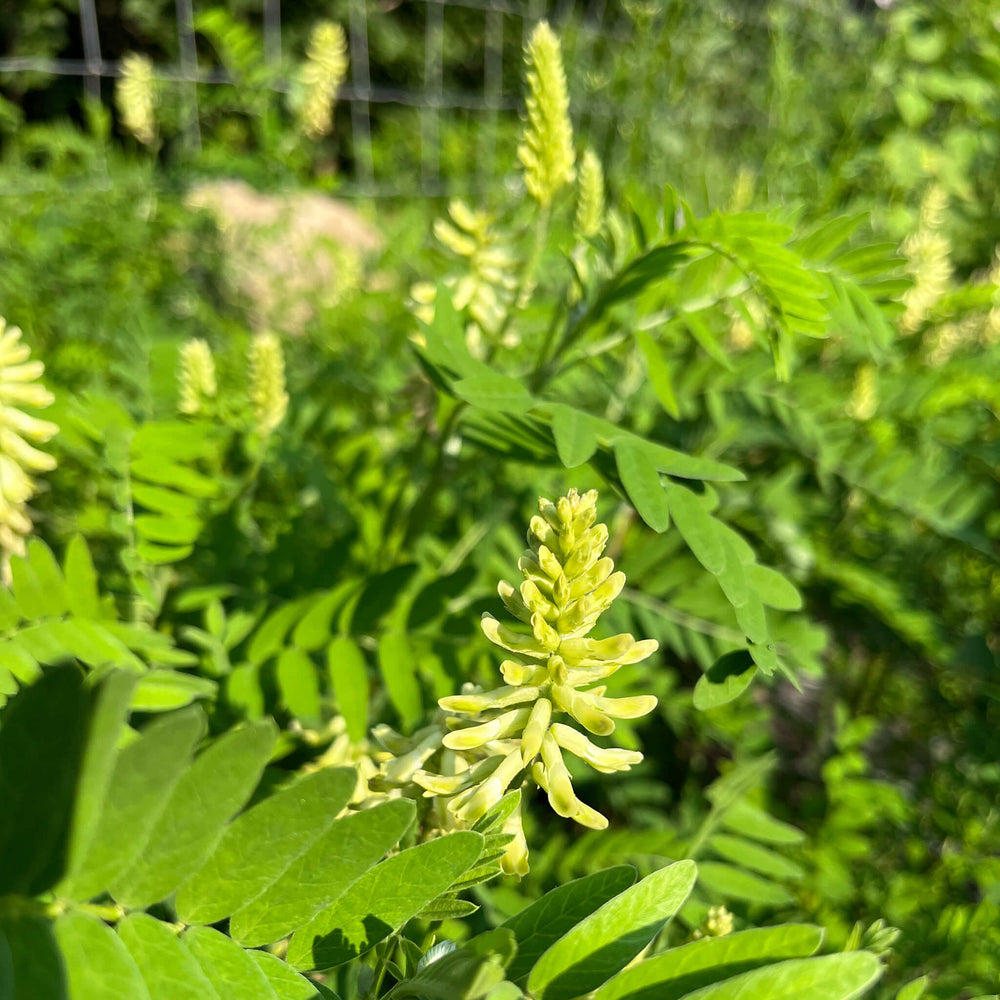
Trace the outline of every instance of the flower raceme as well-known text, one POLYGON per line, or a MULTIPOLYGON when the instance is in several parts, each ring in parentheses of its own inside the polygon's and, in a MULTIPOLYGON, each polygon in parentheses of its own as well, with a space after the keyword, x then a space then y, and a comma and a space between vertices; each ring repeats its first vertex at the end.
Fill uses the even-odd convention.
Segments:
POLYGON ((525 53, 528 85, 527 108, 528 119, 518 151, 518 157, 524 168, 525 184, 531 196, 543 207, 550 205, 555 194, 566 184, 573 180, 575 155, 572 144, 572 128, 569 116, 569 101, 559 41, 547 22, 542 21, 535 27, 525 53))
POLYGON ((44 369, 42 362, 29 360, 31 349, 20 341, 21 331, 16 327, 8 327, 0 316, 0 582, 8 582, 8 559, 11 554, 25 554, 24 538, 33 528, 25 506, 36 488, 31 472, 51 471, 56 465, 55 459, 27 442, 45 443, 58 432, 56 425, 23 412, 22 406, 42 408, 53 403, 53 396, 38 381, 44 369))
POLYGON ((627 770, 643 758, 639 752, 596 745, 579 728, 601 737, 613 733, 616 719, 637 719, 656 707, 655 696, 606 698, 603 682, 622 666, 644 660, 658 648, 655 640, 636 640, 628 633, 600 640, 587 637, 624 586, 625 577, 603 553, 608 540, 607 526, 596 522, 596 490, 580 495, 574 489, 555 503, 542 498, 538 514, 531 519, 528 537, 530 547, 518 562, 524 579, 518 588, 502 580, 498 590, 507 609, 531 630, 530 635, 515 631, 486 613, 482 621, 483 632, 495 644, 512 655, 500 665, 506 685, 487 692, 468 691, 439 700, 450 731, 441 741, 459 765, 447 774, 418 771, 413 778, 429 795, 451 796, 448 807, 458 824, 471 824, 493 806, 525 770, 546 793, 556 813, 594 829, 605 829, 608 819, 576 797, 563 755, 567 751, 604 774, 627 770))

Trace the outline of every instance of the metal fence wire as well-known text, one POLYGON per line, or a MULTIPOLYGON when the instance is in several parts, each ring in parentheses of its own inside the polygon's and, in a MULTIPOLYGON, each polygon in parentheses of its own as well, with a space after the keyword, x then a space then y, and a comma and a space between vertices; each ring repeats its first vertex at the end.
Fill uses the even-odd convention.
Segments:
MULTIPOLYGON (((597 101, 585 81, 613 79, 613 60, 629 62, 631 48, 638 45, 635 8, 656 12, 656 0, 524 0, 520 4, 498 0, 399 0, 399 4, 350 0, 344 25, 349 43, 350 73, 338 93, 338 103, 348 105, 350 155, 339 193, 365 197, 441 196, 452 192, 457 177, 442 168, 442 127, 466 120, 474 137, 464 188, 484 188, 512 166, 499 153, 498 140, 503 122, 516 121, 522 101, 520 49, 541 17, 572 29, 570 88, 575 124, 586 140, 605 156, 627 162, 641 152, 644 139, 634 104, 626 116, 606 95, 597 101), (381 54, 373 50, 371 28, 376 18, 390 19, 404 3, 409 14, 422 7, 424 15, 422 78, 398 86, 372 82, 381 54), (483 73, 477 87, 457 90, 446 86, 444 70, 450 9, 482 17, 482 52, 473 54, 483 73), (418 163, 379 162, 372 127, 384 121, 389 108, 412 109, 413 119, 403 130, 419 137, 418 163), (509 66, 513 51, 517 51, 518 66, 509 66)), ((0 57, 0 78, 5 74, 36 73, 79 78, 86 97, 101 100, 104 82, 122 74, 122 62, 103 57, 96 0, 77 0, 83 59, 12 56, 0 57)), ((187 107, 185 134, 192 148, 200 149, 203 125, 198 106, 200 86, 232 83, 222 67, 204 67, 197 56, 194 0, 175 0, 177 60, 153 64, 154 79, 182 85, 187 107)), ((261 0, 263 60, 270 67, 279 67, 287 53, 282 40, 282 0, 261 0)), ((637 95, 645 92, 651 76, 663 68, 647 55, 635 58, 629 89, 637 95)), ((781 0, 782 5, 822 13, 807 0, 781 0)), ((277 74, 271 88, 284 89, 277 74)), ((763 5, 756 15, 759 24, 766 14, 763 5)), ((648 108, 642 112, 654 116, 658 109, 648 108)), ((464 36, 454 44, 469 44, 464 36)))

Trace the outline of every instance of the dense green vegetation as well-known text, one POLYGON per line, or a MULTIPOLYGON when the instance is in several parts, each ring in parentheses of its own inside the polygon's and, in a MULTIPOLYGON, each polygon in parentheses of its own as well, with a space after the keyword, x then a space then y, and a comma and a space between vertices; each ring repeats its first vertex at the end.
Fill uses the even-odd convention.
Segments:
MULTIPOLYGON (((0 1000, 242 998, 648 1000, 653 997, 948 1000, 995 996, 1000 982, 1000 277, 995 177, 1000 166, 1000 27, 985 0, 907 2, 858 12, 833 2, 693 5, 676 1, 567 17, 536 29, 521 62, 522 31, 504 14, 502 86, 521 90, 521 116, 497 116, 485 163, 482 119, 444 118, 429 133, 418 110, 373 104, 371 162, 381 176, 423 177, 434 136, 434 182, 455 197, 360 203, 338 215, 316 192, 354 192, 363 156, 338 91, 347 72, 349 5, 296 4, 285 21, 285 61, 265 62, 261 25, 239 4, 198 13, 198 54, 232 81, 197 85, 201 147, 192 145, 190 87, 154 79, 140 58, 99 104, 80 101, 79 82, 22 72, 0 80, 0 1000)), ((368 18, 376 85, 408 86, 425 72, 423 8, 406 5, 368 18)), ((177 57, 173 4, 132 4, 102 28, 108 56, 177 57)), ((60 4, 34 0, 3 25, 5 54, 75 57, 72 21, 60 4)), ((488 17, 448 7, 440 84, 448 91, 481 87, 488 17)))

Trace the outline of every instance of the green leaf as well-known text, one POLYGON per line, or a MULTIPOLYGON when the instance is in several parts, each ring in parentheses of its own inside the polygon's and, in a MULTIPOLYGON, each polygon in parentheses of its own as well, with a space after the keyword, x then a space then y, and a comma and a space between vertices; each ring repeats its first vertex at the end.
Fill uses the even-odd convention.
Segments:
POLYGON ((224 825, 245 802, 255 788, 276 741, 277 731, 272 721, 241 724, 210 745, 182 775, 138 860, 111 885, 111 892, 116 900, 130 908, 144 908, 164 898, 199 868, 222 835, 224 825))
POLYGON ((152 542, 176 546, 186 546, 192 544, 200 534, 203 524, 200 519, 192 517, 171 516, 147 514, 139 514, 134 519, 135 531, 140 538, 152 542))
POLYGON ((235 819, 205 863, 178 891, 175 908, 180 918, 188 924, 213 924, 245 907, 276 882, 331 826, 354 792, 358 776, 352 767, 316 771, 259 803, 235 819))
POLYGON ((315 729, 319 727, 321 713, 318 671, 307 653, 295 648, 290 648, 283 651, 279 656, 276 675, 282 703, 287 710, 308 728, 315 729))
POLYGON ((208 499, 217 495, 219 487, 215 480, 199 473, 177 462, 168 460, 159 455, 147 454, 133 460, 131 464, 132 475, 139 479, 176 489, 190 496, 208 499))
MULTIPOLYGON (((7 1000, 69 1000, 64 965, 50 920, 33 917, 22 917, 17 919, 0 920, 0 940, 6 944, 9 961, 6 974, 8 981, 13 981, 13 991, 9 993, 0 992, 0 996, 7 1000)), ((4 985, 3 974, 0 974, 0 986, 4 985)))
POLYGON ((278 1000, 278 995, 270 984, 268 978, 250 954, 229 938, 212 928, 194 927, 185 932, 182 941, 196 960, 207 978, 223 1000, 278 1000))
POLYGON ((50 548, 37 538, 33 538, 27 545, 27 558, 44 596, 45 606, 44 614, 51 616, 64 615, 69 609, 69 601, 64 576, 50 548))
POLYGON ((73 1000, 88 1000, 95 997, 104 1000, 151 1000, 149 992, 137 965, 123 942, 111 928, 98 918, 81 912, 72 912, 61 916, 55 923, 55 934, 64 960, 69 986, 69 993, 73 1000))
POLYGON ((328 670, 340 713, 345 719, 349 736, 353 742, 359 742, 365 738, 367 731, 369 684, 364 656, 357 644, 348 637, 338 637, 331 642, 327 651, 328 670))
POLYGON ((302 854, 295 858, 275 883, 232 917, 229 931, 235 939, 247 947, 270 944, 300 927, 339 897, 395 845, 415 820, 415 805, 407 800, 393 800, 367 810, 347 816, 331 824, 302 854))
POLYGON ((680 413, 673 387, 670 371, 660 348, 648 333, 640 330, 635 335, 639 347, 645 361, 648 378, 658 399, 666 412, 675 420, 680 420, 680 413))
POLYGON ((79 871, 74 873, 67 890, 74 898, 86 900, 105 890, 114 879, 131 864, 146 844, 153 828, 167 804, 181 774, 188 765, 194 746, 204 733, 206 719, 199 709, 190 709, 153 722, 142 733, 140 738, 123 749, 118 756, 95 832, 79 871))
POLYGON ((491 372, 463 378, 454 383, 453 389, 458 396, 472 405, 482 410, 515 413, 525 413, 535 405, 536 401, 522 384, 516 379, 497 372, 491 372))
POLYGON ((292 643, 301 649, 309 651, 317 650, 329 641, 331 636, 333 615, 342 609, 359 584, 356 580, 347 580, 318 599, 295 626, 292 636, 292 643))
POLYGON ((443 892, 478 860, 483 841, 481 834, 466 831, 446 835, 408 849, 367 871, 332 905, 295 933, 290 942, 287 958, 289 964, 302 969, 329 968, 343 963, 363 953, 403 925, 443 892))
MULTIPOLYGON (((497 929, 479 935, 458 948, 432 962, 423 964, 413 976, 402 983, 393 991, 393 999, 418 998, 422 1000, 481 1000, 504 982, 504 970, 516 950, 513 938, 509 931, 497 929)), ((516 991, 515 996, 521 996, 520 991, 516 991)))
POLYGON ((11 579, 11 589, 17 601, 18 607, 23 617, 29 620, 33 620, 60 613, 58 602, 54 605, 50 604, 37 576, 27 559, 13 554, 8 561, 11 579))
POLYGON ((627 495, 642 518, 654 531, 663 532, 670 526, 670 512, 665 491, 655 467, 642 447, 624 438, 614 444, 614 453, 618 472, 627 495))
POLYGON ((763 842, 779 844, 800 844, 805 838, 805 834, 795 827, 774 818, 764 811, 743 800, 731 804, 722 816, 722 825, 741 834, 763 842))
POLYGON ((118 934, 140 971, 152 1000, 222 1000, 192 954, 182 943, 175 930, 163 922, 143 913, 132 913, 118 923, 118 934))
POLYGON ((713 938, 706 938, 671 949, 624 970, 601 988, 594 996, 594 1000, 676 1000, 701 987, 779 960, 811 956, 823 941, 824 929, 810 925, 789 924, 770 928, 756 928, 713 938))
POLYGON ((89 712, 88 697, 81 672, 74 668, 60 668, 49 671, 7 703, 0 720, 0 897, 8 893, 31 896, 44 892, 56 884, 64 873, 69 845, 69 828, 77 782, 83 765, 89 712))
POLYGON ((199 508, 198 501, 175 490, 136 481, 132 485, 132 495, 135 503, 152 511, 167 515, 175 515, 187 518, 193 518, 197 516, 199 508))
POLYGON ((747 650, 738 650, 725 655, 715 662, 696 684, 693 693, 692 700, 695 708, 704 711, 727 703, 735 699, 747 689, 756 674, 757 667, 747 650))
POLYGON ((423 712, 421 691, 416 670, 416 660, 407 636, 398 632, 390 632, 383 636, 378 642, 378 654, 379 664, 389 698, 401 718, 404 728, 409 729, 420 720, 423 712))
POLYGON ((163 711, 185 707, 200 698, 213 698, 217 690, 217 684, 210 679, 177 671, 161 669, 153 669, 143 674, 139 679, 133 695, 132 708, 136 711, 152 712, 163 711))
POLYGON ((632 866, 617 866, 571 881, 552 890, 503 923, 501 927, 513 931, 518 945, 518 952, 508 971, 508 977, 516 982, 526 976, 542 953, 571 928, 635 882, 637 872, 632 866))
POLYGON ((661 473, 679 478, 699 480, 726 481, 741 481, 746 477, 737 469, 711 459, 687 454, 623 431, 607 421, 600 421, 599 425, 613 445, 621 441, 626 441, 642 450, 647 460, 661 473))
POLYGON ((649 944, 685 901, 696 879, 697 868, 693 861, 684 860, 673 864, 650 875, 609 901, 570 930, 542 955, 532 970, 527 982, 527 990, 539 1000, 570 1000, 596 989, 624 967, 649 944))
POLYGON ((781 879, 797 880, 803 878, 805 873, 801 866, 760 845, 729 834, 717 833, 708 840, 709 846, 719 855, 725 859, 766 876, 781 879))
POLYGON ((279 1000, 321 1000, 330 994, 320 991, 320 987, 293 970, 276 956, 264 951, 255 950, 248 953, 265 977, 279 1000))
POLYGON ((118 741, 127 718, 133 689, 137 678, 132 674, 117 671, 106 678, 92 697, 93 704, 76 797, 70 840, 68 870, 71 874, 79 869, 90 847, 113 775, 117 754, 118 741))
POLYGON ((298 621, 315 600, 313 594, 282 605, 266 617, 250 642, 247 652, 247 659, 252 664, 262 664, 281 649, 287 634, 294 623, 298 621))
POLYGON ((465 918, 480 910, 479 905, 466 900, 453 897, 443 897, 432 902, 426 906, 416 915, 419 919, 429 921, 439 921, 465 918))
POLYGON ((881 963, 875 955, 863 952, 852 952, 812 958, 794 959, 744 973, 723 982, 714 984, 687 994, 685 1000, 850 1000, 861 995, 878 980, 882 971, 881 963))
POLYGON ((784 576, 773 569, 755 563, 746 567, 747 581, 764 604, 779 610, 794 611, 801 609, 803 600, 797 589, 784 576))
POLYGON ((906 984, 896 994, 895 1000, 919 1000, 924 994, 929 984, 929 976, 923 976, 906 984))
POLYGON ((699 863, 699 881, 703 886, 728 898, 744 900, 754 903, 779 907, 789 905, 795 901, 795 897, 783 887, 737 867, 719 862, 704 861, 699 863))
POLYGON ((710 516, 694 493, 684 487, 672 483, 665 489, 670 512, 682 537, 700 563, 714 576, 720 576, 727 569, 727 557, 724 542, 717 528, 718 522, 710 516))
POLYGON ((598 445, 595 427, 589 415, 582 411, 568 406, 558 405, 552 407, 552 428, 559 459, 566 468, 575 468, 583 464, 591 458, 598 445))
POLYGON ((631 261, 628 265, 610 279, 589 311, 586 318, 589 324, 596 323, 611 306, 638 296, 650 285, 663 278, 686 260, 695 249, 687 240, 675 243, 657 246, 631 261))

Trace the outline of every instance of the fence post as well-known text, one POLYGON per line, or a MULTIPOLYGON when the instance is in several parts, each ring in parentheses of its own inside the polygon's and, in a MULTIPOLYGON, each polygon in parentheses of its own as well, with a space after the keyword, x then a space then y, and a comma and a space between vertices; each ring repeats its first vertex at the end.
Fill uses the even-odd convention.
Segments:
POLYGON ((182 85, 187 92, 184 129, 188 141, 195 152, 200 152, 201 148, 200 115, 198 101, 197 81, 198 73, 192 0, 176 0, 176 12, 180 67, 183 80, 182 85))
POLYGON ((371 91, 365 0, 351 0, 349 7, 350 45, 350 57, 353 92, 351 103, 352 134, 354 142, 355 173, 361 175, 367 184, 374 186, 374 168, 369 119, 371 91))
POLYGON ((93 0, 80 0, 79 8, 85 67, 86 72, 84 78, 85 91, 88 97, 99 101, 101 97, 101 75, 103 69, 96 12, 93 0))

